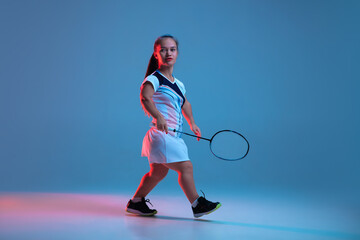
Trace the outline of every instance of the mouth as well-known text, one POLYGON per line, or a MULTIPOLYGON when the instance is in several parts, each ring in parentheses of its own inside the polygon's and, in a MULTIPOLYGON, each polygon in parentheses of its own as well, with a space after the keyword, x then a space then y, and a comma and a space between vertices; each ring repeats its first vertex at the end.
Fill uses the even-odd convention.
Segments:
POLYGON ((169 61, 173 60, 173 58, 167 58, 164 60, 169 61))

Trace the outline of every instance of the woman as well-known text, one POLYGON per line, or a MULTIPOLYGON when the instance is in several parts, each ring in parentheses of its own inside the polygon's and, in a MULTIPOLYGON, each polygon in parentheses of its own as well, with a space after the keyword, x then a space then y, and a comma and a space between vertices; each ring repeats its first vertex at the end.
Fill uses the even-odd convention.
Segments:
POLYGON ((172 35, 164 35, 156 39, 154 46, 154 52, 150 60, 144 82, 141 87, 140 99, 145 112, 153 117, 152 126, 143 139, 142 156, 147 156, 150 164, 150 171, 144 175, 138 188, 132 199, 127 204, 126 211, 131 213, 148 216, 155 215, 158 211, 149 208, 146 203, 150 201, 144 199, 147 195, 167 174, 169 169, 176 171, 179 176, 179 183, 190 203, 195 217, 200 217, 217 209, 222 205, 218 202, 210 202, 203 197, 199 197, 195 187, 193 175, 193 167, 191 161, 189 160, 187 148, 180 134, 170 130, 172 129, 181 130, 183 121, 182 114, 184 115, 193 132, 200 137, 201 133, 199 127, 195 124, 190 103, 185 96, 185 89, 184 84, 174 77, 172 73, 178 54, 178 42, 172 35))

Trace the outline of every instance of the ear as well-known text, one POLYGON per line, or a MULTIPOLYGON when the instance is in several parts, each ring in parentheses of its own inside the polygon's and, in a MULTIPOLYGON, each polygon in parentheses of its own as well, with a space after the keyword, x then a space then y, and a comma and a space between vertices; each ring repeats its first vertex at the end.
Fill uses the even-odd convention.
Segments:
POLYGON ((153 56, 156 58, 154 59, 158 59, 157 55, 154 53, 153 52, 153 56))

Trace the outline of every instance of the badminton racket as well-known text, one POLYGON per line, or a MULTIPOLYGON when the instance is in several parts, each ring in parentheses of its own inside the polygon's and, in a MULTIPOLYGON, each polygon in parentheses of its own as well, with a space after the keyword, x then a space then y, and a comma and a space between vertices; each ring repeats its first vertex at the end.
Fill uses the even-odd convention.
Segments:
POLYGON ((240 160, 246 157, 250 149, 250 145, 247 139, 241 134, 235 131, 231 130, 221 130, 215 133, 210 139, 208 138, 196 136, 196 135, 184 132, 169 128, 170 131, 181 133, 186 135, 204 140, 209 141, 210 150, 214 156, 220 159, 228 161, 235 161, 240 160))

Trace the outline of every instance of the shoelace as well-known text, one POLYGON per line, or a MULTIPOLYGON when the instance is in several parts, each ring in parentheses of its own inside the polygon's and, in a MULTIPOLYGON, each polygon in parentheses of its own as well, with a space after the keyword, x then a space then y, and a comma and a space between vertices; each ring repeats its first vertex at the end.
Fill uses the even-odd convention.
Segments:
POLYGON ((152 206, 153 206, 150 201, 150 199, 146 199, 145 202, 146 203, 147 202, 152 206))
POLYGON ((200 190, 202 193, 204 198, 207 199, 205 197, 205 193, 201 190, 200 190))
POLYGON ((206 199, 205 194, 202 190, 199 191, 201 191, 203 195, 204 201, 203 203, 207 205, 211 204, 212 202, 206 199))

